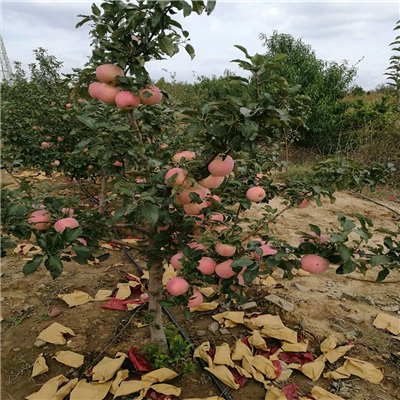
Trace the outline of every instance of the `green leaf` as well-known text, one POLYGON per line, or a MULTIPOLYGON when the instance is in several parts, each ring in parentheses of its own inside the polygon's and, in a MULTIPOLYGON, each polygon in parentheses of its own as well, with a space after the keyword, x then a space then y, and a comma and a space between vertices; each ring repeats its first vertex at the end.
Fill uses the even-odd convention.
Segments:
POLYGON ((251 59, 251 57, 250 57, 246 48, 240 45, 234 45, 234 47, 235 47, 242 51, 246 56, 246 58, 251 59))
POLYGON ((342 244, 338 246, 338 249, 341 257, 343 261, 346 261, 350 259, 352 255, 352 254, 349 248, 343 244, 342 244))
POLYGON ((91 9, 92 9, 92 13, 97 16, 100 16, 101 14, 101 10, 96 6, 97 5, 93 3, 91 9))
POLYGON ((273 60, 275 61, 273 62, 282 62, 286 60, 288 56, 287 55, 283 53, 278 53, 280 54, 275 55, 273 60))
POLYGON ((244 258, 240 258, 242 259, 237 259, 232 262, 231 267, 233 270, 233 271, 237 273, 241 271, 243 267, 247 267, 254 263, 254 261, 250 259, 244 258))
POLYGON ((253 65, 258 66, 262 66, 265 61, 265 60, 264 56, 261 55, 256 53, 251 59, 253 65))
POLYGON ((389 263, 391 261, 389 257, 385 255, 376 255, 371 257, 370 262, 371 266, 374 267, 380 265, 385 265, 389 263))
POLYGON ((309 224, 309 226, 312 232, 316 234, 318 237, 321 236, 321 231, 319 227, 315 225, 311 224, 309 224))
POLYGON ((25 276, 26 276, 35 272, 41 264, 44 256, 40 254, 38 254, 34 256, 33 260, 27 262, 23 268, 23 272, 25 276))
POLYGON ((165 79, 166 78, 162 77, 155 83, 155 86, 162 90, 165 86, 166 82, 165 83, 165 79))
POLYGON ((161 306, 167 308, 176 306, 175 305, 175 303, 173 301, 167 300, 160 300, 159 303, 161 306))
POLYGON ((80 236, 82 235, 82 229, 81 227, 77 227, 72 229, 70 228, 66 228, 62 234, 63 237, 66 242, 71 242, 75 240, 80 236))
POLYGON ((202 124, 198 123, 194 123, 190 125, 188 129, 188 133, 191 140, 195 139, 197 135, 201 130, 202 128, 202 124))
POLYGON ((336 271, 336 274, 348 274, 353 273, 357 266, 355 262, 350 259, 348 259, 348 260, 338 267, 336 271))
POLYGON ((80 115, 76 118, 90 129, 93 130, 94 130, 97 128, 97 124, 95 120, 94 119, 83 115, 80 115))
POLYGON ((151 204, 147 204, 142 208, 142 212, 143 216, 151 225, 155 225, 157 223, 159 216, 159 208, 155 205, 151 204))
MULTIPOLYGON (((181 1, 182 6, 183 10, 183 15, 185 18, 189 16, 191 16, 190 15, 192 11, 192 7, 185 1, 181 1)), ((186 35, 185 37, 187 37, 186 35)))
POLYGON ((244 271, 243 275, 244 281, 246 284, 250 284, 259 274, 258 264, 255 264, 255 268, 248 268, 244 271))
POLYGON ((378 275, 376 281, 379 282, 383 281, 388 275, 390 271, 388 268, 385 268, 381 270, 378 275))
POLYGON ((216 0, 208 0, 207 3, 206 7, 207 11, 207 15, 210 15, 214 10, 216 6, 216 0))
POLYGON ((192 0, 192 5, 193 11, 197 13, 199 16, 203 12, 204 6, 204 2, 201 0, 192 0))
POLYGON ((186 320, 190 320, 192 315, 189 308, 185 308, 183 312, 184 316, 186 320))
POLYGON ((175 47, 173 43, 173 39, 172 38, 168 36, 165 36, 161 39, 160 39, 158 43, 161 50, 166 54, 171 57, 175 54, 175 47))
POLYGON ((185 48, 187 52, 191 58, 193 60, 195 57, 195 51, 193 47, 189 44, 188 43, 185 47, 185 48))
POLYGON ((60 276, 63 270, 63 265, 60 259, 59 255, 54 255, 50 256, 47 256, 49 257, 45 260, 45 264, 46 268, 50 273, 53 279, 55 279, 60 276))

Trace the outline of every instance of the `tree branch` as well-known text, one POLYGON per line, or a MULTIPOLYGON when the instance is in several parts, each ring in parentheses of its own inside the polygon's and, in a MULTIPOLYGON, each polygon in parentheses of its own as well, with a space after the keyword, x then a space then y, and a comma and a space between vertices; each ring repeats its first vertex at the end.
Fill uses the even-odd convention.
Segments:
POLYGON ((125 246, 134 249, 138 251, 144 251, 143 247, 133 244, 125 242, 122 240, 113 239, 109 238, 106 238, 105 241, 109 242, 123 246, 125 246))
POLYGON ((131 228, 140 232, 145 233, 148 237, 150 233, 146 228, 145 228, 141 226, 135 224, 131 224, 127 223, 129 224, 117 224, 113 225, 113 227, 118 228, 131 228))
POLYGON ((241 242, 243 242, 247 240, 257 233, 263 228, 267 226, 271 223, 276 220, 276 218, 283 214, 286 211, 293 206, 290 204, 284 208, 276 214, 275 214, 273 218, 260 225, 259 227, 248 233, 245 237, 241 239, 241 242))

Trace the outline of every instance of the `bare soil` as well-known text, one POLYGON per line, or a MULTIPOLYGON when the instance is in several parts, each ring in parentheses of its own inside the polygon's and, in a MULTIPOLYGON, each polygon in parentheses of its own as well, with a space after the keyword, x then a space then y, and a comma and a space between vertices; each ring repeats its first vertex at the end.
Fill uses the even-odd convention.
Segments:
MULTIPOLYGON (((29 277, 23 277, 24 256, 10 253, 2 262, 1 297, 1 342, 2 356, 1 373, 3 398, 18 400, 36 391, 49 379, 62 373, 70 378, 79 377, 94 363, 98 363, 104 355, 113 357, 117 351, 127 352, 133 346, 141 346, 149 344, 149 330, 145 327, 138 329, 134 323, 139 322, 145 323, 145 311, 138 313, 134 320, 114 342, 110 343, 128 321, 131 313, 101 309, 102 302, 93 302, 71 309, 58 298, 59 294, 80 290, 94 296, 98 289, 114 289, 118 282, 124 281, 125 272, 136 274, 135 268, 120 250, 109 250, 110 257, 98 265, 83 266, 73 263, 64 266, 65 270, 61 277, 54 281, 42 268, 29 277), (72 329, 76 334, 65 346, 49 345, 39 348, 33 345, 39 333, 53 322, 58 322, 72 329), (85 365, 77 370, 64 366, 51 358, 59 350, 71 350, 85 355, 85 365), (40 353, 44 353, 49 367, 49 373, 31 379, 32 364, 40 353), (43 315, 54 305, 62 311, 55 319, 42 319, 43 315)), ((384 379, 379 386, 354 377, 346 381, 349 391, 349 398, 355 400, 400 399, 400 362, 397 354, 400 350, 400 342, 395 340, 388 334, 373 327, 372 322, 382 305, 400 305, 400 273, 392 273, 384 283, 374 283, 375 273, 371 271, 365 277, 358 273, 345 276, 335 274, 335 267, 331 266, 327 272, 319 276, 296 277, 291 281, 284 280, 276 273, 275 279, 284 286, 279 289, 251 285, 247 290, 248 299, 257 301, 259 312, 275 313, 280 311, 270 307, 264 297, 271 292, 295 304, 295 311, 281 315, 285 325, 302 333, 311 340, 310 347, 318 354, 319 344, 328 334, 333 334, 342 342, 353 341, 356 346, 346 355, 370 362, 384 371, 384 379), (362 322, 356 324, 347 318, 350 313, 362 317, 362 322), (328 298, 335 290, 341 292, 340 297, 328 298), (295 287, 297 282, 306 290, 301 291, 295 287), (373 298, 372 304, 367 295, 373 298)), ((339 193, 335 204, 326 204, 320 208, 313 205, 303 210, 293 209, 284 214, 273 228, 274 233, 294 244, 298 243, 298 236, 293 233, 298 230, 306 231, 308 222, 317 224, 326 231, 337 226, 337 216, 339 212, 352 218, 359 213, 372 218, 376 227, 394 229, 399 222, 390 211, 345 193, 339 193)), ((232 345, 236 339, 247 336, 249 332, 243 325, 229 330, 229 334, 212 334, 206 329, 213 320, 210 313, 195 316, 189 321, 185 321, 179 308, 173 308, 172 313, 194 342, 199 344, 207 340, 216 345, 226 342, 232 345)), ((219 395, 218 390, 196 362, 196 372, 181 376, 170 382, 182 389, 182 398, 198 398, 219 395)), ((253 381, 241 389, 229 391, 234 400, 264 400, 265 390, 253 381)), ((280 386, 292 383, 299 385, 301 395, 308 394, 314 383, 296 370, 291 378, 280 386)), ((253 217, 260 215, 260 207, 256 206, 246 213, 253 217)), ((329 390, 330 383, 322 378, 316 384, 329 390)), ((336 364, 325 370, 332 370, 341 365, 343 360, 339 360, 336 364)), ((134 254, 137 261, 144 267, 144 262, 139 255, 134 254)))

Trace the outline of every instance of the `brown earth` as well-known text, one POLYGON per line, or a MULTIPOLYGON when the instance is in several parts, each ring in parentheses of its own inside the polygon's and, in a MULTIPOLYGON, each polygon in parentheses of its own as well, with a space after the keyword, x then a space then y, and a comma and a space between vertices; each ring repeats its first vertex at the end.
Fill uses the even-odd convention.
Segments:
MULTIPOLYGON (((102 302, 93 302, 71 309, 58 298, 58 294, 69 293, 76 289, 94 295, 98 289, 114 289, 117 283, 124 281, 125 272, 136 273, 135 268, 120 250, 109 250, 110 257, 98 265, 83 266, 73 263, 67 264, 61 277, 53 281, 43 268, 27 278, 22 275, 23 256, 11 253, 3 261, 2 268, 1 295, 2 395, 4 399, 21 399, 37 390, 49 379, 61 373, 70 378, 79 377, 93 364, 97 363, 105 355, 113 357, 117 351, 127 352, 133 346, 141 346, 149 343, 148 327, 136 328, 135 322, 145 323, 145 312, 140 312, 117 339, 106 347, 116 336, 129 319, 130 313, 101 309, 102 302), (73 329, 76 336, 70 339, 66 346, 50 345, 39 348, 34 346, 37 334, 55 321, 73 329), (78 370, 66 367, 51 358, 59 350, 71 350, 85 355, 85 365, 78 370), (30 378, 33 363, 40 353, 44 353, 50 370, 47 374, 34 378, 30 378), (42 319, 46 312, 53 306, 60 308, 61 314, 53 319, 42 319)), ((400 351, 400 342, 395 340, 388 334, 373 327, 372 322, 382 305, 400 305, 400 273, 392 273, 384 283, 373 283, 374 273, 369 271, 366 277, 358 273, 345 276, 335 274, 333 265, 325 274, 317 276, 295 277, 291 282, 275 277, 284 287, 277 289, 254 285, 247 289, 249 301, 254 299, 258 305, 257 311, 273 313, 280 310, 272 309, 264 298, 269 292, 275 294, 295 304, 294 312, 282 314, 282 319, 287 326, 300 332, 310 339, 312 352, 318 355, 319 343, 332 332, 342 342, 353 341, 356 346, 346 355, 370 362, 384 371, 384 379, 380 385, 375 385, 354 376, 345 382, 348 388, 347 397, 354 400, 400 399, 400 384, 399 357, 394 355, 400 351), (362 317, 362 322, 356 324, 347 318, 350 313, 362 317), (295 287, 296 282, 306 290, 302 291, 295 287), (335 290, 337 295, 330 299, 335 290)), ((289 210, 273 228, 274 233, 294 244, 298 244, 297 230, 307 230, 307 223, 318 224, 325 232, 337 226, 337 212, 352 217, 359 213, 372 218, 376 226, 394 229, 399 222, 390 211, 345 193, 339 193, 335 204, 326 204, 321 208, 313 206, 302 210, 289 210)), ((237 326, 224 335, 218 332, 215 336, 206 330, 212 321, 211 314, 195 315, 189 322, 183 319, 181 310, 174 308, 172 312, 184 329, 197 345, 207 340, 216 345, 226 342, 232 345, 236 339, 247 336, 248 332, 243 326, 237 326)), ((196 373, 190 373, 168 382, 182 388, 182 398, 202 398, 220 394, 196 362, 196 373)), ((239 391, 228 390, 234 400, 262 400, 266 391, 256 383, 252 381, 239 391)), ((313 386, 313 382, 296 370, 291 378, 280 385, 295 383, 300 387, 299 394, 306 395, 313 386)), ((247 212, 249 217, 256 217, 260 212, 257 205, 247 212)), ((322 377, 316 384, 328 389, 331 385, 322 377)), ((342 364, 343 359, 325 369, 333 370, 342 364)), ((134 255, 141 266, 146 265, 138 256, 134 255)), ((343 386, 337 386, 337 391, 343 386)))

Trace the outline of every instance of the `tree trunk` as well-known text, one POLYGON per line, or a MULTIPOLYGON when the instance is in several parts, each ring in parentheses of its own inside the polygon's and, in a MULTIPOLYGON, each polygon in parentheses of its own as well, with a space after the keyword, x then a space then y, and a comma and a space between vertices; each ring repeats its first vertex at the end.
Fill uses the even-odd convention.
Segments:
POLYGON ((101 179, 101 186, 99 200, 99 213, 102 215, 104 215, 106 211, 106 207, 107 189, 107 178, 105 174, 106 173, 103 173, 101 179))
POLYGON ((149 288, 148 292, 149 298, 149 313, 153 319, 150 325, 151 343, 161 347, 163 353, 168 354, 168 346, 163 327, 162 314, 162 308, 159 302, 162 298, 163 282, 162 284, 163 274, 163 261, 161 258, 157 258, 150 269, 149 274, 149 288))

